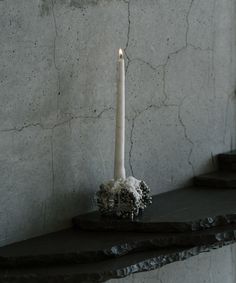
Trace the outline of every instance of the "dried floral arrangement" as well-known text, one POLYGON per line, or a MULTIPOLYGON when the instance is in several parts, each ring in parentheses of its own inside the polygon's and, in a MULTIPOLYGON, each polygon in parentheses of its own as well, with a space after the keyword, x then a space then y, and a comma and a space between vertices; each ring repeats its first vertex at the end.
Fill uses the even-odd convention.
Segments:
POLYGON ((123 218, 127 218, 132 219, 136 216, 148 206, 152 201, 152 197, 148 194, 150 194, 150 190, 144 181, 137 180, 137 179, 131 176, 125 179, 111 180, 105 183, 100 185, 100 189, 97 193, 97 201, 99 209, 102 215, 112 215, 123 218))

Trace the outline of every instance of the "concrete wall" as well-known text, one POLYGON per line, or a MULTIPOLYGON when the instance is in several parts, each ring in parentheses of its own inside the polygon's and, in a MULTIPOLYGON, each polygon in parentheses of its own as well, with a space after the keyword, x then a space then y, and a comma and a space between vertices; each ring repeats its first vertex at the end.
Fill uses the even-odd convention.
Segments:
MULTIPOLYGON (((116 88, 116 52, 119 47, 124 47, 127 55, 127 104, 126 163, 127 173, 143 179, 148 183, 155 194, 185 186, 193 175, 212 170, 214 166, 214 155, 235 148, 235 104, 236 50, 235 46, 236 16, 235 0, 48 0, 0 0, 0 7, 0 149, 0 245, 20 240, 66 227, 70 224, 71 216, 95 208, 94 194, 101 182, 113 177, 114 127, 114 108, 116 88)), ((172 273, 171 267, 182 265, 178 263, 162 269, 172 273)), ((225 252, 230 256, 230 248, 225 248, 225 252)), ((189 260, 195 266, 197 259, 189 260)))

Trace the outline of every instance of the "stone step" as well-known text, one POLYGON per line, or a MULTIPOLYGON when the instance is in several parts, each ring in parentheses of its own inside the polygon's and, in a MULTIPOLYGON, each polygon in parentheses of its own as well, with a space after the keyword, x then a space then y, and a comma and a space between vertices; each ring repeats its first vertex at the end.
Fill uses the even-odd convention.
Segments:
POLYGON ((212 173, 200 175, 201 176, 194 177, 194 185, 200 187, 206 187, 214 189, 216 188, 220 188, 227 189, 227 188, 236 189, 236 173, 232 172, 224 171, 218 171, 212 173))
POLYGON ((221 154, 220 154, 216 157, 218 157, 218 161, 219 169, 222 171, 229 171, 236 172, 236 151, 232 151, 227 153, 221 154))

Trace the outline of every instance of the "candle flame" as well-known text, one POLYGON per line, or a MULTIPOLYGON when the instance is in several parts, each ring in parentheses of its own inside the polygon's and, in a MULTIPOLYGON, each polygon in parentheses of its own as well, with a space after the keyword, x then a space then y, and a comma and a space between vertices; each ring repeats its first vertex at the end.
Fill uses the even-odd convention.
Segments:
POLYGON ((120 47, 119 52, 119 58, 122 59, 123 57, 123 51, 120 47))

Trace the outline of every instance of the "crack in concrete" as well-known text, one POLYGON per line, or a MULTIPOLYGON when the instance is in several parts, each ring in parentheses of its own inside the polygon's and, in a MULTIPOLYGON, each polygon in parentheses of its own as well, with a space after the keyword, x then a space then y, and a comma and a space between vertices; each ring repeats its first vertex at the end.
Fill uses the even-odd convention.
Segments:
POLYGON ((186 24, 185 42, 184 46, 183 46, 176 50, 172 52, 168 53, 167 57, 164 63, 159 65, 155 66, 152 64, 151 63, 139 58, 130 58, 127 54, 127 49, 129 44, 130 36, 130 28, 131 24, 130 15, 130 1, 126 2, 127 1, 123 1, 128 4, 128 30, 127 37, 126 46, 124 50, 128 61, 126 69, 126 72, 131 61, 136 60, 140 61, 147 64, 151 69, 156 70, 160 67, 164 67, 163 68, 165 74, 165 69, 170 57, 179 53, 185 49, 189 46, 193 48, 198 50, 207 51, 211 50, 210 48, 204 49, 200 48, 202 47, 197 47, 190 43, 188 43, 188 39, 189 27, 190 26, 189 21, 189 17, 194 1, 195 0, 191 0, 188 11, 187 10, 186 17, 186 24))
POLYGON ((164 106, 165 105, 167 100, 168 100, 168 97, 166 89, 166 68, 170 58, 175 55, 176 55, 187 48, 188 46, 188 41, 189 23, 189 15, 191 11, 194 0, 191 0, 189 8, 187 13, 186 14, 186 24, 187 24, 186 28, 185 41, 185 45, 178 49, 172 52, 168 53, 166 60, 163 65, 159 65, 160 67, 162 66, 163 68, 163 90, 164 98, 162 102, 164 106))
POLYGON ((133 133, 135 126, 135 122, 138 117, 143 113, 149 109, 153 107, 160 108, 160 106, 157 106, 153 104, 152 104, 148 106, 144 109, 138 112, 137 111, 135 115, 132 119, 131 129, 130 136, 130 141, 129 158, 129 165, 132 176, 134 176, 134 172, 132 162, 132 154, 134 142, 133 139, 133 133))
MULTIPOLYGON (((212 24, 214 28, 213 29, 212 42, 211 46, 212 54, 211 62, 212 66, 211 65, 212 69, 213 83, 213 97, 215 100, 216 96, 216 83, 215 66, 215 53, 214 55, 215 44, 216 32, 215 23, 213 19, 214 19, 214 16, 212 16, 212 24)), ((215 15, 216 4, 214 0, 212 15, 215 15)))
POLYGON ((185 42, 186 42, 185 44, 187 48, 188 45, 188 35, 190 26, 189 21, 189 17, 194 1, 195 0, 191 0, 189 8, 187 13, 186 14, 186 22, 187 26, 186 29, 185 42))
MULTIPOLYGON (((163 90, 164 98, 162 102, 163 105, 166 105, 166 101, 168 100, 168 97, 166 89, 166 68, 169 61, 172 56, 176 55, 182 51, 189 47, 193 48, 194 50, 207 51, 212 51, 213 53, 213 49, 211 48, 202 48, 194 45, 190 43, 188 43, 188 36, 190 25, 189 21, 189 17, 194 1, 195 0, 191 0, 188 10, 186 14, 186 28, 185 39, 185 43, 183 46, 176 50, 172 52, 168 53, 168 54, 164 63, 159 65, 155 66, 152 64, 151 63, 139 58, 128 58, 128 62, 126 71, 127 71, 129 64, 134 60, 142 62, 149 66, 152 70, 157 71, 158 68, 162 67, 163 69, 163 79, 162 77, 163 85, 163 90)), ((130 25, 130 20, 129 23, 130 25)))
POLYGON ((131 22, 130 19, 130 1, 128 1, 127 3, 126 1, 128 8, 128 25, 127 34, 127 38, 126 45, 124 49, 126 51, 129 45, 130 31, 131 22))
POLYGON ((190 25, 189 21, 189 17, 194 1, 195 0, 191 0, 190 3, 188 10, 186 14, 186 28, 185 39, 185 43, 183 46, 176 50, 172 52, 168 53, 168 54, 164 63, 159 65, 155 66, 151 63, 144 60, 140 58, 130 58, 127 53, 127 49, 129 45, 130 35, 130 28, 131 24, 130 15, 130 1, 126 1, 124 0, 124 2, 128 4, 128 28, 126 46, 124 50, 127 58, 127 62, 126 71, 127 72, 129 66, 132 61, 139 61, 146 64, 148 66, 152 69, 152 70, 157 71, 158 68, 162 67, 163 69, 163 76, 162 80, 163 86, 163 92, 164 98, 162 101, 163 106, 169 106, 170 104, 165 103, 168 99, 168 95, 166 89, 166 69, 169 61, 171 57, 176 55, 182 51, 189 47, 193 48, 195 50, 206 51, 210 51, 214 52, 212 48, 202 48, 194 45, 188 42, 188 37, 190 25))
POLYGON ((158 72, 156 71, 160 68, 164 69, 163 70, 162 82, 163 88, 162 86, 162 91, 164 95, 164 99, 161 102, 163 106, 175 106, 172 104, 173 105, 169 104, 166 104, 166 100, 168 99, 166 89, 165 78, 166 72, 165 74, 165 69, 164 65, 161 65, 155 66, 148 62, 143 59, 139 58, 135 57, 137 58, 134 58, 130 59, 129 64, 129 65, 133 62, 135 61, 140 62, 146 65, 152 70, 156 72, 158 72))
POLYGON ((130 64, 135 61, 137 61, 147 65, 149 68, 150 66, 150 69, 154 70, 152 71, 157 71, 158 67, 157 68, 150 63, 146 61, 143 59, 135 57, 135 58, 130 59, 129 64, 130 64))
POLYGON ((163 67, 163 71, 162 82, 162 87, 163 85, 162 90, 164 97, 163 101, 162 99, 162 104, 165 105, 166 105, 166 101, 168 100, 168 97, 166 89, 166 66, 168 62, 167 60, 165 67, 164 65, 163 67))
MULTIPOLYGON (((161 65, 159 65, 163 67, 163 88, 164 100, 162 101, 163 105, 166 105, 166 102, 168 98, 168 95, 166 89, 166 68, 169 61, 172 56, 176 55, 182 51, 189 47, 193 48, 194 50, 207 51, 211 51, 213 54, 213 47, 211 48, 202 48, 194 45, 188 42, 188 37, 190 25, 189 21, 189 17, 194 1, 195 0, 191 0, 188 11, 187 10, 186 17, 186 24, 187 24, 186 28, 185 41, 185 45, 180 48, 177 50, 168 54, 165 62, 161 65)), ((181 126, 183 127, 185 139, 188 141, 191 146, 188 156, 188 163, 190 166, 192 170, 193 174, 193 176, 195 176, 195 172, 193 164, 191 161, 191 157, 194 147, 194 143, 188 135, 187 132, 187 128, 183 121, 182 117, 181 116, 181 107, 184 101, 185 97, 184 97, 178 106, 178 119, 181 126)))
POLYGON ((35 127, 39 126, 40 127, 43 129, 42 125, 40 124, 42 123, 33 123, 29 124, 25 124, 25 125, 18 128, 17 127, 6 129, 2 129, 1 132, 11 132, 13 131, 20 132, 27 128, 31 127, 35 127))
POLYGON ((134 171, 132 161, 132 154, 134 146, 134 142, 133 138, 134 134, 135 123, 138 117, 146 111, 152 108, 161 109, 159 108, 166 107, 178 107, 178 118, 179 122, 182 127, 184 131, 184 135, 186 140, 188 141, 191 146, 188 156, 188 163, 191 168, 194 177, 195 175, 195 170, 192 162, 191 161, 191 156, 193 151, 194 145, 194 143, 188 135, 187 132, 187 128, 183 121, 182 117, 181 116, 181 107, 184 101, 185 97, 181 102, 180 104, 164 104, 158 105, 152 104, 146 107, 144 110, 137 112, 136 113, 132 120, 130 135, 130 140, 129 159, 129 167, 133 177, 134 175, 134 171))
POLYGON ((209 47, 205 48, 201 48, 203 47, 196 46, 190 43, 188 43, 187 46, 193 48, 195 50, 205 51, 209 51, 213 52, 213 49, 209 47))
POLYGON ((58 96, 61 95, 61 89, 60 74, 60 70, 58 66, 57 67, 56 58, 56 43, 58 35, 58 31, 56 19, 54 9, 54 0, 51 0, 51 6, 53 22, 54 24, 55 34, 53 42, 53 60, 55 69, 57 73, 57 83, 58 87, 57 92, 57 102, 56 100, 57 106, 57 120, 58 118, 58 112, 59 104, 59 100, 58 96))
POLYGON ((134 127, 136 116, 132 119, 131 131, 130 136, 130 143, 129 158, 129 165, 132 177, 133 175, 134 177, 134 173, 132 163, 132 157, 133 143, 134 143, 133 140, 133 133, 134 127))
POLYGON ((194 0, 191 0, 189 8, 187 13, 186 14, 186 25, 187 23, 185 38, 185 48, 190 47, 191 47, 196 50, 205 51, 213 51, 213 49, 211 48, 201 48, 200 46, 196 46, 193 44, 188 42, 188 37, 190 25, 189 20, 190 13, 194 2, 194 0))
POLYGON ((190 150, 188 156, 188 163, 190 166, 192 170, 193 176, 195 176, 195 172, 193 164, 191 161, 191 156, 193 151, 194 145, 194 143, 188 135, 187 132, 187 128, 181 116, 181 108, 186 97, 184 97, 178 107, 178 118, 179 122, 183 129, 184 130, 184 134, 185 138, 189 143, 191 145, 190 150))
POLYGON ((129 165, 132 176, 134 176, 134 172, 132 162, 132 154, 134 142, 133 139, 133 133, 135 125, 135 122, 138 117, 139 116, 144 112, 152 107, 154 107, 154 105, 152 104, 148 106, 143 110, 138 112, 137 111, 134 117, 132 119, 131 129, 130 136, 130 141, 129 158, 129 165))
MULTIPOLYGON (((157 66, 154 66, 150 63, 138 58, 130 59, 129 57, 128 65, 128 67, 131 61, 132 63, 132 60, 136 60, 144 63, 148 65, 151 69, 156 71, 159 67, 163 67, 163 75, 162 79, 163 87, 163 91, 164 99, 162 100, 162 104, 159 108, 163 106, 166 107, 173 106, 178 107, 178 119, 181 126, 183 127, 185 139, 191 144, 191 147, 188 156, 188 163, 191 167, 194 176, 195 175, 194 168, 194 167, 191 161, 191 157, 193 150, 194 144, 193 142, 188 135, 186 125, 185 125, 181 116, 181 107, 183 103, 184 99, 183 99, 179 105, 175 104, 167 104, 166 102, 168 99, 168 95, 166 89, 166 68, 169 61, 172 56, 176 55, 187 48, 190 47, 196 50, 207 51, 214 51, 210 48, 204 49, 200 47, 197 47, 190 43, 188 43, 188 35, 190 26, 189 21, 189 17, 194 1, 195 0, 191 0, 188 10, 186 14, 186 24, 185 45, 178 49, 172 52, 168 53, 168 54, 164 63, 157 66)), ((129 163, 130 169, 133 175, 133 168, 131 160, 132 158, 132 152, 134 144, 133 139, 133 133, 135 125, 135 121, 140 114, 152 107, 153 106, 149 106, 144 110, 142 111, 135 115, 135 116, 132 120, 132 124, 130 136, 130 144, 129 159, 129 163)))
POLYGON ((138 117, 146 111, 147 111, 152 108, 160 109, 160 108, 164 106, 165 107, 175 107, 178 105, 160 105, 150 104, 144 109, 140 111, 135 113, 135 115, 132 119, 131 129, 130 134, 130 141, 129 158, 129 165, 132 176, 134 176, 134 172, 132 162, 132 155, 134 143, 133 137, 134 133, 135 123, 138 117))
POLYGON ((127 36, 126 44, 124 50, 124 52, 127 58, 126 72, 127 72, 130 62, 130 58, 127 52, 128 46, 129 46, 130 32, 131 21, 130 18, 131 17, 130 14, 130 0, 126 1, 123 1, 127 4, 128 10, 128 21, 127 36))
POLYGON ((70 115, 70 119, 66 121, 68 122, 74 119, 97 119, 101 118, 104 113, 115 109, 112 107, 108 107, 106 108, 105 108, 102 110, 96 115, 73 115, 72 113, 66 112, 62 114, 69 115, 70 115))
POLYGON ((23 126, 17 128, 17 127, 6 129, 4 129, 0 130, 0 132, 20 132, 30 127, 39 127, 43 130, 51 130, 55 129, 55 128, 71 122, 72 120, 79 119, 100 119, 105 112, 115 109, 112 107, 107 107, 109 108, 105 108, 96 115, 92 116, 94 115, 88 116, 90 115, 74 115, 71 113, 63 113, 66 115, 70 116, 67 120, 61 121, 55 124, 51 127, 46 127, 41 123, 32 123, 26 124, 23 126))

